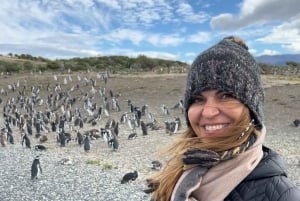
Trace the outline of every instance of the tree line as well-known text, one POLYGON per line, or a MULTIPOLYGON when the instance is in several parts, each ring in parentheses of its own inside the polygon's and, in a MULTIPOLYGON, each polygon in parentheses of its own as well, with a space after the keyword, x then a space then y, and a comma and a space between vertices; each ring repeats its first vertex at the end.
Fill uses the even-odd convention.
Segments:
POLYGON ((155 58, 151 58, 141 55, 135 58, 124 56, 106 56, 92 57, 80 58, 78 57, 69 59, 65 59, 51 60, 40 57, 33 57, 30 55, 15 55, 9 54, 10 59, 0 59, 0 72, 17 73, 29 72, 33 72, 58 71, 62 73, 72 71, 72 72, 89 70, 96 71, 101 71, 108 70, 112 73, 126 73, 145 72, 149 72, 166 73, 175 72, 179 73, 185 71, 189 64, 179 61, 166 60, 162 59, 155 58))
MULTIPOLYGON (((9 53, 6 59, 1 59, 4 57, 0 57, 0 73, 6 73, 51 72, 51 71, 64 73, 72 71, 72 72, 85 71, 89 70, 92 71, 108 71, 111 73, 138 73, 143 72, 166 73, 182 73, 187 71, 189 67, 189 64, 179 61, 167 60, 155 58, 151 58, 141 55, 135 58, 124 56, 105 56, 81 58, 77 57, 69 59, 62 59, 52 60, 41 57, 37 57, 27 54, 22 54, 20 55, 9 53)), ((290 61, 281 66, 276 66, 264 63, 259 63, 262 74, 294 75, 300 76, 300 64, 296 62, 290 61)))

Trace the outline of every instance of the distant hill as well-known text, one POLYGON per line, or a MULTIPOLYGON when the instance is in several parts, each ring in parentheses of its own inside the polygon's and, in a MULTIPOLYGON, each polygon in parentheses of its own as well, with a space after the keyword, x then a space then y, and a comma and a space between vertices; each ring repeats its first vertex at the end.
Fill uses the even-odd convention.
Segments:
POLYGON ((257 62, 269 64, 274 65, 284 65, 287 63, 285 62, 292 61, 298 63, 300 63, 300 54, 285 54, 281 55, 264 55, 254 58, 258 61, 257 62))

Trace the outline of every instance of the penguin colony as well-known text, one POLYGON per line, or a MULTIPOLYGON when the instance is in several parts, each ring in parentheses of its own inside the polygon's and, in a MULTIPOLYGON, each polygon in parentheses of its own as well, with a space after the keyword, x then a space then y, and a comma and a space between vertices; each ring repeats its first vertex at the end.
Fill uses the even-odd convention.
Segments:
MULTIPOLYGON (((101 146, 106 146, 113 152, 117 152, 122 151, 121 137, 133 141, 131 146, 135 146, 134 139, 141 137, 150 138, 155 136, 150 134, 156 130, 165 130, 166 134, 171 135, 175 134, 180 130, 182 125, 179 117, 171 114, 182 114, 183 111, 182 100, 174 100, 174 106, 169 108, 166 104, 161 103, 161 109, 155 110, 161 112, 155 112, 148 103, 140 104, 134 103, 140 100, 124 99, 119 92, 109 88, 109 80, 111 78, 108 72, 104 72, 89 76, 81 75, 63 75, 59 76, 55 75, 47 81, 42 82, 29 82, 30 77, 11 83, 7 80, 7 85, 0 85, 1 126, 0 139, 1 146, 8 148, 14 146, 18 143, 25 149, 32 149, 37 153, 40 151, 51 151, 47 146, 53 146, 53 139, 56 139, 56 146, 63 148, 76 146, 81 147, 83 152, 87 154, 93 152, 94 141, 100 141, 101 146)), ((34 154, 31 169, 31 179, 36 181, 41 175, 43 154, 34 154)), ((119 180, 124 184, 137 179, 138 176, 137 169, 132 172, 127 173, 119 180)), ((149 162, 149 168, 156 170, 161 168, 162 164, 159 161, 149 162)), ((72 159, 67 157, 58 162, 61 164, 72 164, 72 159)))

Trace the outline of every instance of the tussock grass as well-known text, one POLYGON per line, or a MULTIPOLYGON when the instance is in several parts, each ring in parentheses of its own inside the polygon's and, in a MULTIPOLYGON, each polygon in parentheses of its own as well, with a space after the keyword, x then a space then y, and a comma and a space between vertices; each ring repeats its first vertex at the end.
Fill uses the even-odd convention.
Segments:
POLYGON ((95 159, 92 160, 92 159, 89 160, 88 161, 87 159, 86 164, 93 165, 95 165, 103 167, 105 169, 112 169, 113 167, 113 165, 106 162, 105 162, 95 159))

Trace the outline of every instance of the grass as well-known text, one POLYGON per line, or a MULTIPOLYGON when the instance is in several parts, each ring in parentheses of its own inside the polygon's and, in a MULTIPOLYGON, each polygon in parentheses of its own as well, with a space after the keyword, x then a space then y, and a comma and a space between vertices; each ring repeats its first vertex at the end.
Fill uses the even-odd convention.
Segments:
POLYGON ((112 169, 113 167, 113 165, 106 162, 105 162, 98 160, 94 159, 96 160, 94 160, 90 159, 92 160, 87 160, 86 164, 87 162, 87 164, 101 166, 105 169, 112 169))

